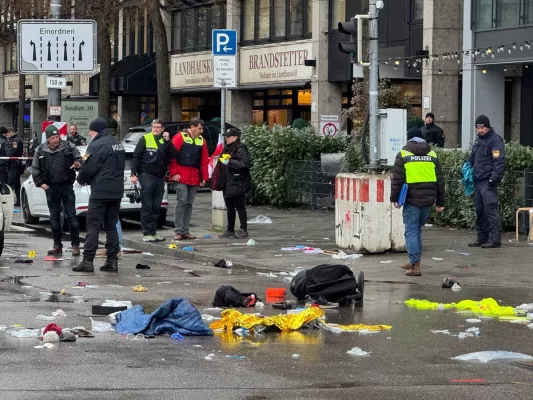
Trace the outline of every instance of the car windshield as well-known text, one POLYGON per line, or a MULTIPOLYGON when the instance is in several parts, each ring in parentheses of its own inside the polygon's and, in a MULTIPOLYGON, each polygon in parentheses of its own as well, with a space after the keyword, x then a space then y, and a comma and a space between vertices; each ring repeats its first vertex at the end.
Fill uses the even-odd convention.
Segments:
POLYGON ((130 130, 128 134, 126 135, 122 141, 124 143, 129 143, 136 144, 140 139, 143 135, 147 133, 147 131, 143 129, 136 129, 134 130, 130 130))

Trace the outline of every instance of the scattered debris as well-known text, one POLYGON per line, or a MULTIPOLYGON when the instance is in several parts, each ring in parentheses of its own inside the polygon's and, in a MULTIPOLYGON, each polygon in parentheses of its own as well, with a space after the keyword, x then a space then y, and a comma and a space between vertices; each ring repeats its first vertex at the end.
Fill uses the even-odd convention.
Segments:
POLYGON ((19 330, 7 330, 6 334, 10 335, 10 336, 18 338, 38 338, 40 335, 40 329, 21 329, 19 330))
POLYGON ((433 227, 433 224, 425 224, 425 227, 433 227))
POLYGON ((154 256, 154 254, 147 252, 142 252, 143 255, 150 256, 154 256))
POLYGON ((168 247, 170 249, 177 249, 177 245, 174 243, 170 243, 168 247))
POLYGON ((36 253, 35 250, 29 250, 28 253, 28 258, 34 258, 36 257, 36 253))
POLYGON ((459 254, 465 256, 470 256, 470 253, 463 252, 461 253, 459 254))
POLYGON ((470 318, 472 319, 468 319, 467 318, 466 323, 479 323, 483 321, 480 319, 470 318))
POLYGON ((35 319, 40 320, 47 321, 51 321, 55 320, 55 317, 53 316, 39 315, 35 317, 35 319))
POLYGON ((457 283, 459 282, 455 282, 451 288, 452 291, 459 291, 463 288, 457 283))
POLYGON ((367 352, 358 347, 355 347, 348 351, 347 350, 347 354, 355 356, 363 356, 370 355, 371 352, 367 352))
POLYGON ((300 356, 301 355, 294 353, 296 354, 292 354, 292 358, 294 359, 298 359, 300 356))
POLYGON ((226 261, 222 259, 213 265, 216 267, 221 268, 228 269, 232 268, 233 265, 231 261, 226 261))
POLYGON ((147 292, 147 288, 140 285, 138 285, 132 288, 133 293, 134 292, 147 292))
POLYGON ((173 334, 172 333, 171 337, 173 340, 182 341, 184 340, 184 336, 182 335, 178 332, 177 332, 173 334))
POLYGON ((93 318, 89 318, 91 319, 91 329, 93 332, 100 333, 110 332, 114 331, 112 325, 110 324, 111 323, 94 320, 93 318))
POLYGON ((145 264, 140 264, 140 263, 136 265, 136 269, 138 269, 149 270, 150 268, 151 267, 145 264))
POLYGON ((213 237, 209 234, 207 234, 202 237, 205 239, 210 239, 213 237))
POLYGON ((248 219, 248 224, 272 224, 273 222, 274 221, 270 218, 263 215, 260 215, 256 217, 249 220, 248 219))
POLYGON ((484 363, 491 361, 500 360, 519 360, 528 361, 533 360, 532 356, 520 353, 505 351, 483 351, 479 352, 469 353, 451 358, 454 360, 465 361, 476 361, 484 363))
POLYGON ((186 246, 182 248, 183 250, 184 251, 193 252, 195 251, 194 247, 190 246, 186 246))
POLYGON ((443 282, 442 287, 442 288, 451 289, 455 284, 459 284, 458 283, 455 279, 455 278, 446 277, 443 282))
POLYGON ((45 343, 42 345, 34 346, 34 348, 38 349, 49 348, 47 349, 54 347, 54 344, 50 343, 45 343))
POLYGON ((360 254, 347 254, 340 250, 338 254, 333 254, 332 257, 333 259, 344 260, 356 260, 362 257, 364 255, 360 254))
POLYGON ((50 313, 53 315, 51 316, 60 317, 65 317, 67 316, 65 312, 63 310, 59 309, 57 311, 50 313))
POLYGON ((17 258, 19 259, 15 259, 14 263, 18 263, 29 264, 33 263, 33 259, 27 259, 17 258))
POLYGON ((42 259, 45 261, 62 261, 65 259, 63 258, 59 258, 52 256, 46 256, 42 259))
POLYGON ((442 303, 431 302, 427 300, 413 299, 405 301, 405 305, 421 310, 448 310, 455 309, 459 311, 470 311, 476 314, 494 317, 509 316, 516 316, 516 310, 514 307, 506 306, 500 306, 496 300, 492 298, 487 298, 480 301, 468 300, 463 300, 457 303, 442 304, 442 303))
POLYGON ((443 334, 450 335, 452 334, 448 331, 450 330, 431 330, 432 333, 437 334, 443 334))
POLYGON ((246 242, 247 246, 254 246, 256 245, 256 241, 253 239, 249 239, 247 243, 246 242))
POLYGON ((53 331, 49 331, 45 333, 44 332, 42 340, 44 344, 45 343, 58 343, 59 341, 59 336, 57 332, 53 331))
POLYGON ((230 355, 226 355, 225 358, 229 358, 233 359, 242 360, 246 358, 245 356, 230 355))
POLYGON ((442 261, 445 259, 443 258, 433 257, 431 258, 435 261, 442 261))
POLYGON ((396 261, 394 260, 386 260, 384 261, 380 261, 380 264, 390 264, 396 261))

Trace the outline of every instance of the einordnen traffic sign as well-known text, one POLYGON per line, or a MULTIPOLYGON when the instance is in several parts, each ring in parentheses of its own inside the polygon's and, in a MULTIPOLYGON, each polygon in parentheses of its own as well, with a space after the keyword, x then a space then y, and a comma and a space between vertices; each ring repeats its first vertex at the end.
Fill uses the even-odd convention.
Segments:
POLYGON ((96 71, 97 42, 96 37, 96 22, 92 20, 24 20, 17 22, 17 43, 18 69, 21 74, 38 74, 91 73, 96 71))
POLYGON ((214 29, 212 32, 212 51, 213 55, 235 56, 237 53, 237 30, 221 29, 214 29))

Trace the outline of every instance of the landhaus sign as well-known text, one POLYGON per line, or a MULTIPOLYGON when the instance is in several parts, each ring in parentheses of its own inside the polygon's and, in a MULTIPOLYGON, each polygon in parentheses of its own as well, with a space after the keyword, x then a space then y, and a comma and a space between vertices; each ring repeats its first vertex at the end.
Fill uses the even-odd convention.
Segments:
POLYGON ((259 46, 241 48, 240 59, 240 84, 262 83, 260 84, 290 81, 309 80, 312 75, 312 68, 304 66, 305 60, 312 58, 312 43, 308 41, 285 45, 259 46))
POLYGON ((173 55, 171 59, 171 89, 177 89, 189 87, 213 86, 213 57, 211 53, 203 53, 190 56, 173 55))
MULTIPOLYGON (((18 99, 19 93, 19 74, 15 75, 8 75, 4 76, 4 99, 18 99)), ((25 76, 26 85, 33 85, 33 76, 25 76)), ((25 93, 25 97, 31 97, 31 89, 27 89, 25 93)))

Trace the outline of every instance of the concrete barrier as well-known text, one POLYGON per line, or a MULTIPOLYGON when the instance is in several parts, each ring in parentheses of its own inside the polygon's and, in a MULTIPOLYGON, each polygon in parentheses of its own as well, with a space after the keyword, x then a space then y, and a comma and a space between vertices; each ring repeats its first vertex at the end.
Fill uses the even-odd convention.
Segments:
POLYGON ((340 248, 351 249, 358 252, 381 253, 389 250, 400 251, 405 251, 404 227, 401 211, 395 208, 390 202, 391 174, 340 174, 336 176, 335 197, 335 221, 336 243, 340 248))

